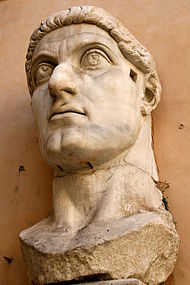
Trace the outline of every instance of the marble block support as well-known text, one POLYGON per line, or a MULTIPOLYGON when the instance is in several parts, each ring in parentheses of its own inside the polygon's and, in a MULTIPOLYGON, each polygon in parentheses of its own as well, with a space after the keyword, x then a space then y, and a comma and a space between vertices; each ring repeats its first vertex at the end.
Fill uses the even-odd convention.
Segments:
POLYGON ((130 277, 135 277, 146 283, 152 285, 159 284, 165 280, 171 273, 173 269, 173 263, 176 258, 176 253, 178 249, 178 237, 173 226, 170 214, 161 212, 151 213, 148 212, 105 223, 98 222, 90 225, 86 228, 80 230, 77 234, 72 236, 61 233, 61 229, 50 232, 38 232, 38 228, 34 227, 29 230, 22 232, 21 237, 22 241, 21 245, 25 261, 28 269, 28 273, 30 284, 46 284, 60 281, 79 280, 88 276, 101 276, 107 279, 120 279, 130 277))

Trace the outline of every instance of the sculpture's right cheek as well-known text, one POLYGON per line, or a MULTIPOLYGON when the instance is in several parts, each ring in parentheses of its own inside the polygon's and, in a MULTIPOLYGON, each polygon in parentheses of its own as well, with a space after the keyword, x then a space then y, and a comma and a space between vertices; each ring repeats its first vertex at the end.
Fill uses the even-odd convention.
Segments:
POLYGON ((43 132, 43 129, 47 129, 48 127, 49 121, 49 117, 52 104, 52 100, 49 94, 47 87, 47 83, 42 85, 34 91, 31 102, 31 107, 35 120, 37 127, 39 133, 43 132))

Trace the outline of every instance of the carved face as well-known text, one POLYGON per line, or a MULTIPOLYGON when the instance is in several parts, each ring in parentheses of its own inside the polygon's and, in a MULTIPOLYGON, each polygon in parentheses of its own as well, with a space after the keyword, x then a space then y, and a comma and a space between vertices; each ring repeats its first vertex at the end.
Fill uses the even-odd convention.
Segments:
POLYGON ((111 38, 107 32, 94 25, 81 24, 79 25, 72 25, 63 27, 48 34, 39 41, 35 50, 32 60, 32 77, 34 82, 35 88, 32 99, 32 109, 36 121, 42 153, 46 161, 55 167, 60 166, 64 169, 79 169, 85 167, 89 167, 89 162, 93 165, 104 163, 116 157, 124 151, 129 149, 135 142, 139 132, 142 120, 142 115, 140 109, 140 104, 143 93, 143 74, 124 58, 119 49, 116 42, 111 38))

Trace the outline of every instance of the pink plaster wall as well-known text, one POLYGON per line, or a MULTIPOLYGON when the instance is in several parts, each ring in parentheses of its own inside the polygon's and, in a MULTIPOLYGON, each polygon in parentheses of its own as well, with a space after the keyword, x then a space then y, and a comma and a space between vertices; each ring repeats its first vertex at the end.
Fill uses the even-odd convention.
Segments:
POLYGON ((166 193, 168 197, 170 210, 174 216, 181 239, 179 258, 173 275, 167 284, 174 285, 190 285, 190 245, 189 241, 190 233, 190 145, 190 50, 190 0, 96 0, 92 1, 82 0, 8 0, 0 2, 0 131, 0 179, 1 183, 0 216, 0 285, 27 285, 25 270, 20 251, 18 237, 19 232, 35 223, 47 215, 50 211, 52 171, 42 160, 40 156, 36 132, 29 105, 30 99, 26 84, 24 69, 25 55, 30 35, 36 26, 49 15, 59 10, 76 5, 92 5, 101 6, 123 22, 136 37, 148 48, 155 58, 163 88, 162 101, 153 115, 154 123, 154 147, 161 181, 166 181, 171 185, 166 193), (14 258, 10 264, 2 256, 14 258), (25 171, 19 173, 19 165, 24 165, 25 171), (184 125, 183 129, 178 128, 180 124, 184 125))

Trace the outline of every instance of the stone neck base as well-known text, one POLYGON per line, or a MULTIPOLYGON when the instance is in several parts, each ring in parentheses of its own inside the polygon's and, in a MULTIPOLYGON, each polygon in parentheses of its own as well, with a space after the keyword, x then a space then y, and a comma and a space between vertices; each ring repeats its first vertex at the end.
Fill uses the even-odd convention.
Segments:
MULTIPOLYGON (((107 222, 95 222, 81 229, 76 233, 73 236, 69 233, 64 232, 60 229, 49 232, 43 230, 43 224, 45 220, 36 226, 24 231, 20 235, 21 247, 27 270, 30 285, 42 285, 66 281, 70 284, 74 283, 90 276, 101 276, 105 280, 123 279, 132 277, 136 278, 149 285, 156 285, 167 280, 167 279, 172 272, 175 264, 178 250, 179 239, 174 227, 170 213, 165 211, 160 211, 156 212, 146 212, 137 214, 130 217, 125 217, 107 222)), ((133 283, 137 285, 142 283, 133 283)))

